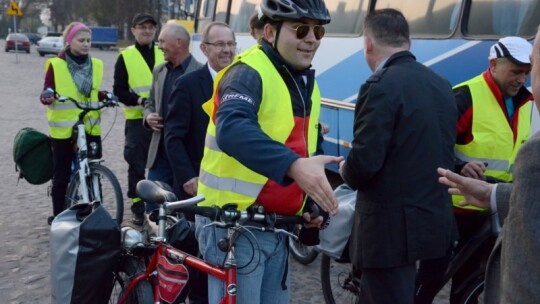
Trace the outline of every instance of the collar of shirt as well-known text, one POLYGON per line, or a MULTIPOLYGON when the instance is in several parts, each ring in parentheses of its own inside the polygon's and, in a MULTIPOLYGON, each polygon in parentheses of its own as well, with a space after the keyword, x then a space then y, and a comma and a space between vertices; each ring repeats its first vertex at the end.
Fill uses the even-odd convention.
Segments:
POLYGON ((208 63, 207 65, 208 69, 213 79, 214 81, 215 79, 215 78, 218 72, 213 69, 208 63))
POLYGON ((175 67, 174 68, 170 62, 168 62, 166 63, 166 67, 168 71, 175 70, 180 70, 183 74, 187 69, 188 67, 192 57, 191 55, 188 55, 184 61, 179 65, 175 67))

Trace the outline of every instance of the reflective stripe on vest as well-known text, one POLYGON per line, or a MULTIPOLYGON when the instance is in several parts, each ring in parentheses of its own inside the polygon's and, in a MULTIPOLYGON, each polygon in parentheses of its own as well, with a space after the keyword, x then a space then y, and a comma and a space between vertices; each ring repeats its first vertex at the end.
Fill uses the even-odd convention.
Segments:
MULTIPOLYGON (((243 210, 253 204, 268 180, 268 178, 253 171, 244 166, 235 159, 222 152, 216 143, 214 121, 210 118, 205 141, 204 156, 201 163, 201 169, 199 179, 198 194, 204 194, 207 199, 199 204, 208 206, 215 205, 221 206, 227 203, 236 203, 239 209, 243 210)), ((213 97, 202 106, 210 117, 214 117, 215 105, 219 100, 217 93, 217 87, 223 75, 231 66, 240 62, 248 65, 257 71, 262 79, 263 93, 258 114, 258 121, 262 131, 275 141, 285 143, 292 131, 295 123, 291 103, 291 98, 288 88, 280 75, 263 51, 259 49, 251 49, 237 56, 233 64, 219 72, 215 80, 213 97)), ((308 128, 308 154, 312 154, 316 151, 317 135, 317 127, 320 110, 320 93, 316 82, 311 96, 312 106, 308 128)))
MULTIPOLYGON (((152 71, 147 65, 145 60, 137 48, 133 45, 120 52, 123 57, 128 77, 128 84, 131 92, 135 93, 141 97, 147 98, 151 89, 152 79, 152 71)), ((143 115, 144 107, 140 105, 134 106, 124 106, 124 110, 125 118, 129 120, 136 119, 142 119, 143 115)), ((164 61, 164 56, 162 51, 156 46, 154 46, 154 66, 156 66, 164 61)))
MULTIPOLYGON (((101 85, 103 74, 103 64, 101 60, 95 58, 91 58, 92 68, 92 89, 89 97, 83 96, 79 91, 70 74, 66 61, 57 57, 48 60, 45 65, 46 71, 51 64, 54 72, 54 82, 56 85, 55 91, 61 96, 68 96, 93 107, 97 107, 99 103, 98 98, 98 91, 101 85)), ((63 102, 56 100, 47 107, 47 116, 49 127, 49 131, 52 138, 59 139, 66 139, 72 137, 72 129, 74 125, 78 120, 78 115, 83 111, 75 107, 75 104, 69 101, 63 102)), ((100 120, 100 111, 92 111, 87 114, 84 120, 86 132, 91 135, 98 136, 101 134, 100 120)))
MULTIPOLYGON (((486 170, 483 174, 505 181, 512 181, 512 170, 515 159, 520 148, 530 136, 531 120, 530 122, 532 102, 529 101, 517 109, 518 121, 516 140, 514 144, 514 134, 507 120, 506 115, 488 85, 482 74, 472 79, 461 84, 456 85, 453 89, 463 86, 468 86, 471 94, 473 111, 472 128, 472 133, 473 139, 468 145, 455 145, 455 154, 457 158, 469 162, 475 160, 483 162, 487 164, 486 170)), ((461 207, 457 204, 464 199, 463 197, 454 195, 452 198, 455 207, 468 209, 483 210, 472 206, 461 207)))

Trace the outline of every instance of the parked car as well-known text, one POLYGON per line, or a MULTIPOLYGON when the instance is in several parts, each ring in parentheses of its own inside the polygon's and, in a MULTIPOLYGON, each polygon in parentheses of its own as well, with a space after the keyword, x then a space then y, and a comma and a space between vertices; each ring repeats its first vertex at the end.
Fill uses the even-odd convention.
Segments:
POLYGON ((47 54, 52 54, 56 55, 62 51, 63 49, 64 44, 63 39, 62 37, 45 37, 38 41, 37 51, 42 57, 47 54))
POLYGON ((58 37, 62 36, 62 33, 60 32, 48 32, 43 36, 46 37, 58 37))
POLYGON ((31 52, 30 51, 30 41, 26 35, 22 34, 18 34, 12 33, 14 34, 10 34, 6 37, 5 46, 5 52, 9 52, 11 50, 15 50, 17 46, 17 51, 24 51, 27 53, 31 52))
POLYGON ((32 44, 37 45, 37 42, 41 39, 41 35, 36 33, 22 33, 27 36, 31 43, 32 44))

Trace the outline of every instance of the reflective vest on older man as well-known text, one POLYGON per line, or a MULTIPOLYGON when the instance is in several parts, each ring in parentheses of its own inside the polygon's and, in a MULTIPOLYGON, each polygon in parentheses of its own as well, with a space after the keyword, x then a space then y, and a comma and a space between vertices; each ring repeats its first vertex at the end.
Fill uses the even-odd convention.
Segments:
MULTIPOLYGON (((131 92, 135 93, 141 97, 147 98, 149 95, 152 82, 152 71, 146 63, 144 58, 134 45, 121 51, 124 61, 128 76, 128 84, 131 92)), ((136 106, 125 106, 124 110, 126 120, 142 119, 144 108, 141 104, 136 106)), ((154 46, 154 50, 155 66, 164 61, 164 56, 162 51, 156 46, 154 46)))
MULTIPOLYGON (((229 156, 218 147, 216 140, 215 114, 220 102, 217 87, 224 73, 228 70, 229 66, 218 73, 214 83, 214 96, 202 106, 210 117, 205 143, 204 154, 201 164, 198 189, 198 194, 204 194, 206 199, 200 204, 209 206, 214 205, 222 206, 228 203, 236 203, 239 209, 243 210, 256 202, 265 206, 267 210, 283 214, 300 214, 305 200, 303 192, 295 182, 288 186, 283 187, 246 167, 235 159, 229 156), (270 188, 273 195, 267 195, 270 188)), ((272 63, 261 49, 251 49, 237 57, 232 65, 241 62, 250 66, 258 72, 262 80, 262 98, 258 114, 258 121, 262 131, 272 139, 288 146, 291 133, 303 128, 297 124, 303 124, 307 121, 307 147, 303 146, 306 154, 313 155, 316 149, 320 108, 320 93, 316 83, 311 96, 312 105, 310 116, 305 120, 295 120, 291 103, 291 96, 286 84, 272 63)))
MULTIPOLYGON (((473 114, 472 125, 472 134, 473 140, 467 144, 463 145, 455 145, 455 151, 456 157, 464 161, 469 162, 475 160, 483 162, 487 164, 484 174, 508 182, 512 181, 512 170, 515 159, 520 148, 530 136, 531 128, 531 117, 532 101, 527 102, 517 110, 518 120, 515 135, 508 122, 507 117, 490 88, 482 74, 466 82, 456 85, 453 89, 463 86, 468 86, 472 99, 473 114)), ((462 196, 453 195, 453 200, 454 206, 461 208, 479 210, 484 210, 479 208, 471 206, 462 207, 457 204, 464 199, 462 196)))
MULTIPOLYGON (((67 62, 63 59, 57 57, 48 60, 45 65, 46 72, 51 64, 54 71, 54 79, 56 93, 61 96, 67 96, 96 108, 99 106, 98 92, 102 81, 103 73, 103 64, 101 60, 95 58, 91 58, 92 68, 92 90, 90 96, 86 97, 81 94, 72 78, 68 68, 67 62)), ((82 112, 72 101, 60 102, 56 99, 52 104, 47 107, 47 117, 49 126, 50 136, 55 139, 66 139, 72 137, 72 129, 74 125, 78 120, 78 115, 82 112)), ((84 117, 85 131, 91 135, 98 136, 101 134, 100 117, 100 111, 91 111, 84 117)))

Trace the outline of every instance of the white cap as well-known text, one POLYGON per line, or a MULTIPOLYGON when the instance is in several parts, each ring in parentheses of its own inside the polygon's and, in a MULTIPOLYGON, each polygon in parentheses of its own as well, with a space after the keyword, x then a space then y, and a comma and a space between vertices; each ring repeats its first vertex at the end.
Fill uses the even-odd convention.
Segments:
POLYGON ((526 40, 520 37, 506 37, 498 40, 498 42, 491 47, 490 50, 489 59, 493 59, 505 57, 517 64, 531 64, 530 60, 530 56, 532 51, 532 45, 526 40))

